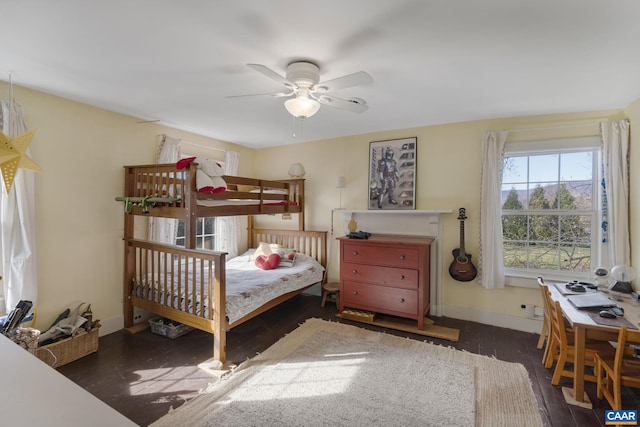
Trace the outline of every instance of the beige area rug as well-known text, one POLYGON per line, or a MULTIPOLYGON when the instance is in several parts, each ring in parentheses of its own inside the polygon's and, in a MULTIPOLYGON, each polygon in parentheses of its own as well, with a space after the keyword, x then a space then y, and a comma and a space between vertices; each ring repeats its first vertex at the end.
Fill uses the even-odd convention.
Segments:
POLYGON ((310 319, 261 354, 243 363, 233 372, 212 385, 205 392, 158 420, 153 426, 367 426, 373 425, 396 426, 543 426, 526 369, 520 364, 511 363, 414 340, 366 330, 358 327, 316 319, 310 319))

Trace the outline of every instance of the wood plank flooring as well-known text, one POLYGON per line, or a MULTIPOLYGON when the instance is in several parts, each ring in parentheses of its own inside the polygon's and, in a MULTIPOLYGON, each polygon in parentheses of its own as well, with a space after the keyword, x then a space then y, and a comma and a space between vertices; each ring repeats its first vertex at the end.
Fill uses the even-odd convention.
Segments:
MULTIPOLYGON (((213 345, 212 335, 197 330, 173 340, 153 334, 148 330, 134 335, 121 331, 100 338, 99 352, 59 368, 60 372, 139 425, 146 426, 166 414, 171 407, 176 408, 217 380, 197 367, 198 363, 211 358, 213 345)), ((559 427, 578 426, 583 427, 604 426, 604 410, 610 408, 605 401, 597 400, 594 384, 587 383, 586 390, 593 404, 593 410, 565 404, 560 386, 550 385, 552 373, 541 364, 542 352, 536 348, 538 335, 448 318, 433 318, 435 324, 460 329, 460 339, 457 343, 366 325, 336 317, 337 310, 335 304, 329 302, 321 309, 319 296, 303 294, 231 330, 227 336, 228 360, 238 363, 250 358, 261 352, 309 318, 314 317, 363 327, 392 334, 435 343, 524 365, 528 371, 544 424, 559 427)), ((624 407, 629 409, 640 408, 640 390, 627 388, 623 400, 624 407)), ((570 380, 562 379, 561 385, 571 385, 570 380)))

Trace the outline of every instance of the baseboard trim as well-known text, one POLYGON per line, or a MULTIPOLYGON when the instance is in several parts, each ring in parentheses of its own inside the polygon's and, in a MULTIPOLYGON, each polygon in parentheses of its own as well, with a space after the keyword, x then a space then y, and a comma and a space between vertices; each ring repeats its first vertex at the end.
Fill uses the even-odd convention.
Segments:
MULTIPOLYGON (((503 314, 494 313, 473 309, 455 306, 444 305, 444 316, 462 320, 472 321, 498 327, 539 334, 542 327, 542 317, 535 318, 521 317, 503 314)), ((124 318, 122 314, 102 321, 99 336, 107 335, 118 331, 124 328, 124 318)))
POLYGON ((107 335, 118 331, 124 328, 124 317, 121 313, 120 315, 107 319, 101 319, 100 321, 101 327, 99 331, 99 336, 107 335))
POLYGON ((524 317, 495 313, 463 307, 444 305, 444 316, 462 320, 472 321, 488 325, 527 332, 539 334, 541 330, 542 326, 543 317, 534 318, 524 317))

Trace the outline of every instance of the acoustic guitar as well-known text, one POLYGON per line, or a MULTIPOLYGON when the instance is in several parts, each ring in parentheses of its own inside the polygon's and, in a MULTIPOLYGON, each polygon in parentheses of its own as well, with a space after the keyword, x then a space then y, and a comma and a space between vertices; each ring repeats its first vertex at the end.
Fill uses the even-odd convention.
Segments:
POLYGON ((477 271, 471 260, 472 255, 465 253, 464 232, 464 220, 467 219, 465 208, 460 208, 458 219, 460 222, 460 247, 452 251, 454 259, 449 268, 449 273, 454 280, 466 282, 471 281, 477 276, 477 271))

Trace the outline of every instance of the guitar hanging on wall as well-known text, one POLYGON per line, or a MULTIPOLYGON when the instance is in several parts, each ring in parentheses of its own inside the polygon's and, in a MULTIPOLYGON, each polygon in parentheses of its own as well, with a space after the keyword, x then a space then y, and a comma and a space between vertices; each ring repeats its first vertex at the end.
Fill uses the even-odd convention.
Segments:
POLYGON ((464 233, 464 221, 466 218, 466 213, 465 208, 460 208, 458 219, 460 222, 460 247, 452 251, 454 259, 449 268, 449 273, 453 279, 465 282, 471 281, 477 276, 477 271, 471 260, 471 255, 465 252, 464 233))

